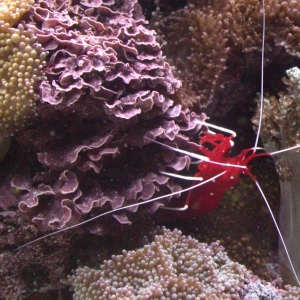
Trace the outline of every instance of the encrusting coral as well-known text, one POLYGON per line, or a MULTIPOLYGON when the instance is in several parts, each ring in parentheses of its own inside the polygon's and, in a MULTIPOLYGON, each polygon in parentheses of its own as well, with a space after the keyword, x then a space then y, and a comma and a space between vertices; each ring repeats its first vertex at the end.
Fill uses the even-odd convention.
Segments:
MULTIPOLYGON (((261 138, 267 151, 271 152, 288 148, 300 143, 300 72, 299 68, 295 67, 286 71, 288 78, 283 78, 283 82, 287 85, 287 91, 280 92, 277 97, 273 96, 266 96, 264 99, 264 112, 262 122, 261 138)), ((275 162, 279 173, 280 179, 281 200, 280 207, 280 227, 290 255, 297 273, 300 274, 300 261, 299 257, 300 249, 300 241, 297 237, 300 230, 300 209, 298 204, 300 197, 299 193, 300 179, 300 156, 299 149, 295 149, 272 156, 275 162)), ((281 275, 283 279, 293 283, 294 277, 290 270, 290 265, 286 257, 282 244, 279 253, 281 275)), ((258 122, 258 112, 253 120, 256 125, 258 122)))
POLYGON ((179 230, 171 231, 163 228, 160 234, 155 236, 154 241, 149 245, 135 251, 123 251, 122 255, 112 256, 112 260, 104 261, 99 270, 86 267, 77 269, 73 275, 68 277, 68 282, 74 290, 74 299, 118 299, 126 297, 126 299, 240 299, 240 293, 250 279, 250 275, 244 267, 230 260, 222 247, 216 242, 209 245, 200 243, 195 239, 182 235, 179 230))
POLYGON ((262 281, 257 277, 248 272, 245 267, 229 259, 224 249, 218 242, 214 242, 209 245, 199 242, 189 236, 184 236, 177 228, 172 231, 164 228, 158 228, 155 233, 154 241, 135 251, 129 251, 123 250, 122 255, 113 255, 110 260, 105 260, 99 269, 87 267, 80 267, 63 282, 69 284, 74 292, 73 299, 129 299, 166 299, 200 299, 242 299, 253 300, 264 299, 268 300, 297 299, 300 295, 300 289, 296 287, 286 286, 285 290, 276 288, 275 285, 262 281))
POLYGON ((7 138, 23 125, 24 121, 30 113, 34 112, 34 100, 36 96, 34 89, 37 82, 43 79, 42 70, 45 65, 45 61, 46 54, 34 36, 32 30, 28 30, 20 23, 16 28, 10 27, 16 23, 29 8, 33 1, 3 1, 0 5, 0 76, 1 80, 0 89, 0 160, 4 157, 9 145, 9 138, 7 138))
MULTIPOLYGON (((178 91, 175 98, 181 103, 186 106, 194 105, 195 110, 199 106, 203 109, 209 106, 209 115, 223 115, 231 109, 235 104, 253 99, 253 94, 259 90, 259 80, 255 80, 259 76, 262 35, 262 17, 261 2, 256 0, 222 1, 194 1, 190 0, 185 7, 171 12, 165 12, 159 8, 153 13, 152 26, 158 32, 160 41, 163 50, 173 68, 174 74, 183 81, 183 86, 178 91)), ((299 55, 299 29, 298 24, 300 4, 295 0, 283 1, 265 0, 266 20, 266 66, 279 63, 277 58, 289 55, 297 59, 299 55)))

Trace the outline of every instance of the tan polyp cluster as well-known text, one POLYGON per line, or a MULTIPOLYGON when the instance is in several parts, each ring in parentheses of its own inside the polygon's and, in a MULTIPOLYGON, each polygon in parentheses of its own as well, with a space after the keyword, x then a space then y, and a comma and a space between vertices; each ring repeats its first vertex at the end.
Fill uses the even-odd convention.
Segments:
POLYGON ((0 88, 0 137, 12 135, 16 129, 20 128, 28 114, 34 111, 34 103, 35 93, 34 88, 35 84, 43 78, 42 71, 45 65, 45 60, 46 54, 36 40, 31 30, 26 30, 23 25, 19 24, 17 28, 12 28, 8 22, 0 20, 0 75, 1 79, 0 88))
POLYGON ((0 3, 0 20, 12 26, 20 20, 20 19, 26 11, 28 11, 30 5, 34 4, 34 0, 1 0, 0 3))
POLYGON ((206 13, 190 5, 166 17, 161 15, 159 9, 154 13, 153 20, 158 20, 153 23, 153 28, 158 32, 158 39, 163 46, 163 50, 173 69, 173 73, 182 81, 182 87, 177 91, 175 100, 181 103, 185 108, 197 103, 202 107, 204 107, 210 102, 213 95, 212 90, 215 90, 220 85, 220 75, 225 69, 225 65, 229 48, 226 48, 227 37, 227 32, 224 32, 221 21, 218 23, 214 21, 215 16, 206 13))
MULTIPOLYGON (((162 48, 170 64, 173 68, 173 72, 182 82, 182 88, 178 89, 176 100, 184 106, 191 106, 197 103, 201 108, 205 108, 228 89, 228 93, 232 93, 224 76, 224 71, 230 69, 236 58, 240 59, 239 63, 246 64, 241 66, 237 64, 236 69, 252 65, 251 56, 245 54, 254 54, 261 51, 262 35, 262 16, 261 1, 253 0, 205 1, 189 0, 184 8, 165 15, 159 8, 154 12, 152 20, 152 28, 156 30, 158 41, 162 44, 162 48)), ((300 47, 299 38, 299 29, 298 25, 300 21, 299 14, 300 5, 299 1, 291 0, 285 1, 265 0, 267 29, 266 34, 266 52, 271 51, 273 46, 282 47, 291 55, 299 56, 300 47)))
POLYGON ((242 1, 223 1, 213 6, 196 3, 192 3, 166 17, 161 14, 159 8, 154 14, 153 21, 153 27, 158 33, 158 39, 162 43, 164 52, 174 68, 174 73, 178 78, 182 80, 182 88, 178 90, 177 97, 183 106, 191 106, 197 102, 203 109, 210 104, 220 87, 222 88, 222 74, 226 69, 226 64, 231 47, 237 48, 242 47, 252 47, 260 45, 256 40, 260 40, 254 28, 250 26, 245 28, 241 26, 245 18, 244 14, 247 14, 247 23, 254 23, 252 19, 255 12, 259 12, 259 2, 254 0, 246 4, 242 1))
POLYGON ((114 256, 108 261, 104 261, 99 270, 86 267, 77 269, 73 275, 68 277, 68 282, 74 290, 74 299, 109 299, 113 300, 122 299, 190 299, 239 299, 239 293, 250 276, 244 267, 230 260, 218 242, 209 245, 200 243, 195 239, 182 235, 180 231, 176 229, 172 232, 164 228, 162 234, 156 236, 154 242, 135 251, 123 251, 122 255, 114 256))

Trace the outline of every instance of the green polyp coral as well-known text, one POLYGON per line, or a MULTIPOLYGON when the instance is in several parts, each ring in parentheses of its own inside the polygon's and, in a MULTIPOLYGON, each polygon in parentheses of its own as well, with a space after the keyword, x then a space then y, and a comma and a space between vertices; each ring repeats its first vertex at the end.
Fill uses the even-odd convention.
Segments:
MULTIPOLYGON (((288 78, 283 78, 283 82, 287 85, 287 91, 280 92, 277 97, 273 96, 264 97, 261 137, 267 151, 271 152, 288 148, 300 144, 300 69, 296 67, 286 71, 288 78)), ((300 230, 300 207, 299 203, 300 199, 299 189, 300 183, 300 146, 299 148, 288 151, 272 156, 276 164, 280 178, 281 199, 280 206, 280 228, 293 264, 299 278, 300 276, 300 238, 299 234, 300 230)), ((281 274, 284 280, 290 283, 295 283, 295 279, 290 269, 290 264, 286 256, 282 245, 279 246, 279 254, 281 274)), ((254 123, 258 124, 258 112, 254 118, 254 123)))
POLYGON ((29 8, 33 1, 5 1, 0 4, 0 76, 1 80, 0 85, 0 161, 9 147, 9 136, 13 135, 15 131, 21 127, 30 113, 34 112, 35 107, 34 100, 37 96, 34 90, 35 84, 39 81, 43 79, 43 69, 45 65, 46 52, 44 52, 41 46, 37 42, 32 30, 28 30, 20 23, 16 28, 11 26, 16 23, 29 8))

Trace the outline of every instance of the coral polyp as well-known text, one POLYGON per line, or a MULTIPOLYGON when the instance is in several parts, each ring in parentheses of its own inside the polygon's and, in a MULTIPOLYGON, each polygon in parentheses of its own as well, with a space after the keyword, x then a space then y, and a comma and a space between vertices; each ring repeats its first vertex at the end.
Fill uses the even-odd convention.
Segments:
POLYGON ((29 114, 34 112, 35 105, 34 100, 37 95, 34 90, 36 83, 42 80, 45 63, 46 53, 36 39, 31 30, 27 30, 24 25, 20 24, 16 27, 12 27, 15 23, 19 21, 23 14, 29 9, 29 5, 35 1, 3 1, 0 5, 0 74, 1 81, 0 86, 0 161, 8 150, 9 142, 9 136, 22 126, 29 114))
POLYGON ((37 96, 34 90, 35 84, 43 78, 42 74, 46 55, 41 46, 36 42, 32 30, 27 30, 21 24, 16 28, 10 28, 7 23, 2 24, 0 31, 0 41, 1 45, 0 52, 0 75, 1 79, 0 90, 0 132, 5 135, 13 134, 15 130, 19 128, 23 123, 28 114, 33 112, 35 107, 34 100, 37 96))
POLYGON ((34 3, 34 0, 2 0, 0 3, 0 20, 10 25, 11 26, 15 25, 21 18, 24 14, 24 13, 28 11, 29 7, 34 3))

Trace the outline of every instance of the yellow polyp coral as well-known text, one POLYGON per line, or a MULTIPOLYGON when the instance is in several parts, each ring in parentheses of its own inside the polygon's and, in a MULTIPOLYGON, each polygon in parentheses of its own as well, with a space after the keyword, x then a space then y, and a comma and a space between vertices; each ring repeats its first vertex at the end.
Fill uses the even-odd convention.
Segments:
POLYGON ((37 42, 32 30, 27 30, 21 23, 16 28, 10 27, 17 22, 24 13, 28 10, 29 6, 34 1, 6 1, 2 1, 0 5, 0 76, 1 80, 0 85, 0 146, 2 148, 5 137, 12 135, 16 129, 20 128, 28 115, 34 111, 34 99, 36 96, 34 89, 35 84, 43 78, 43 68, 45 64, 46 53, 37 42))
POLYGON ((6 135, 10 135, 23 123, 23 119, 33 110, 34 106, 33 100, 34 96, 34 83, 42 79, 42 69, 44 65, 43 61, 46 55, 42 50, 41 46, 35 43, 30 30, 25 30, 22 24, 15 28, 8 28, 6 23, 0 30, 0 75, 1 79, 0 90, 0 130, 6 132, 6 135))
POLYGON ((0 3, 0 20, 4 22, 9 24, 11 26, 18 22, 25 12, 28 11, 30 5, 34 4, 34 0, 2 0, 0 3))

